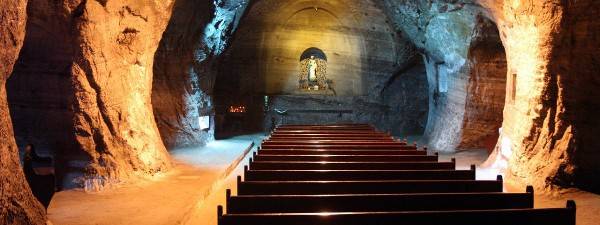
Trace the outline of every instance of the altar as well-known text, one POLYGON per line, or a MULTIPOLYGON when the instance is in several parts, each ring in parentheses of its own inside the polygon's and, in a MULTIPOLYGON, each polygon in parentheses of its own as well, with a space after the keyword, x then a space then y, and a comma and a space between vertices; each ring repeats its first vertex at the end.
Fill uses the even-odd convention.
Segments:
POLYGON ((335 92, 333 89, 333 81, 328 79, 327 78, 327 57, 323 51, 315 47, 311 47, 303 52, 300 58, 298 81, 298 88, 302 93, 319 94, 329 94, 333 93, 335 96, 335 92))

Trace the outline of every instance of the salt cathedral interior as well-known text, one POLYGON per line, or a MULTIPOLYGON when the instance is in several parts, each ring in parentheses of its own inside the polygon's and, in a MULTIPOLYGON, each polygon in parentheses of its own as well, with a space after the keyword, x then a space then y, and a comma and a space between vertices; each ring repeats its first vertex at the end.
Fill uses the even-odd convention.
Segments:
POLYGON ((600 0, 26 0, 0 0, 0 224, 106 225, 137 224, 264 225, 268 224, 293 225, 445 224, 466 225, 597 225, 600 213, 600 0))

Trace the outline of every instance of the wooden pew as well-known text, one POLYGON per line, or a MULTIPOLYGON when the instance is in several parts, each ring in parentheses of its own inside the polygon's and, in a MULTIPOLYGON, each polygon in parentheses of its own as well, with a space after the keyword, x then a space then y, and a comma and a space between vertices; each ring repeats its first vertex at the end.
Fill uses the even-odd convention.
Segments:
POLYGON ((382 133, 377 133, 373 132, 375 133, 355 134, 350 133, 336 134, 321 134, 299 133, 292 133, 288 134, 282 133, 272 133, 269 137, 273 138, 280 137, 308 137, 312 138, 331 137, 362 137, 366 138, 371 137, 390 137, 389 135, 382 133))
POLYGON ((481 210, 459 210, 437 211, 412 211, 390 212, 353 212, 323 213, 299 213, 229 214, 223 215, 223 208, 219 206, 217 212, 219 225, 236 225, 240 224, 249 225, 283 224, 288 225, 316 225, 320 224, 335 225, 364 225, 368 224, 387 225, 397 225, 401 224, 420 225, 512 225, 576 225, 576 207, 574 201, 568 201, 566 208, 530 209, 503 209, 481 210))
POLYGON ((341 162, 409 162, 438 162, 438 156, 432 155, 398 155, 394 156, 384 155, 318 155, 271 155, 262 153, 253 157, 254 161, 318 161, 341 162))
POLYGON ((282 162, 284 161, 258 161, 250 164, 249 168, 255 170, 442 170, 455 169, 455 162, 380 162, 371 162, 367 163, 363 162, 334 162, 292 161, 282 162))
POLYGON ((276 127, 326 127, 368 127, 372 128, 372 126, 368 124, 283 124, 276 127))
POLYGON ((526 193, 502 193, 502 176, 493 181, 475 181, 475 166, 471 166, 471 170, 455 170, 456 162, 437 162, 438 155, 428 156, 426 151, 418 150, 416 145, 410 145, 394 139, 387 134, 375 131, 373 127, 366 125, 285 125, 277 128, 268 140, 264 140, 257 153, 253 153, 249 166, 244 167, 244 183, 239 175, 237 182, 238 196, 231 197, 231 190, 227 191, 227 214, 223 216, 223 207, 218 207, 219 225, 238 224, 272 224, 309 225, 332 224, 346 225, 385 224, 441 225, 524 224, 575 224, 575 202, 569 201, 566 208, 542 209, 533 209, 533 188, 529 187, 526 193))
POLYGON ((258 150, 259 154, 276 155, 350 155, 354 154, 359 155, 412 155, 427 155, 427 152, 422 150, 368 150, 336 150, 314 149, 297 150, 281 149, 262 149, 258 150))
POLYGON ((391 194, 414 193, 454 193, 477 192, 502 192, 503 188, 502 184, 502 180, 480 181, 472 180, 379 180, 357 181, 247 181, 241 182, 241 176, 237 185, 238 195, 320 195, 343 194, 391 194))
POLYGON ((324 145, 322 144, 331 145, 338 144, 343 145, 347 144, 366 145, 407 145, 406 143, 393 140, 341 140, 323 139, 321 140, 266 140, 261 143, 264 144, 274 144, 272 145, 282 144, 291 145, 298 144, 309 145, 307 144, 316 145, 324 145))
POLYGON ((528 187, 526 193, 504 193, 500 192, 474 193, 424 193, 402 194, 363 194, 341 195, 251 195, 231 196, 230 190, 227 191, 226 205, 227 213, 305 213, 326 211, 331 212, 371 212, 394 211, 422 211, 445 210, 474 210, 497 209, 520 209, 533 208, 534 204, 533 187, 528 187))
POLYGON ((371 131, 363 130, 311 130, 277 130, 276 129, 275 134, 308 134, 312 135, 319 134, 333 134, 337 135, 348 134, 362 135, 377 134, 386 134, 384 133, 371 131))
POLYGON ((351 129, 363 129, 374 130, 374 127, 373 127, 369 125, 324 125, 326 126, 320 125, 281 125, 276 127, 276 129, 291 129, 295 130, 302 129, 342 129, 346 130, 351 129))
POLYGON ((246 169, 244 173, 244 179, 248 181, 314 181, 318 180, 337 181, 370 180, 475 180, 476 171, 474 169, 470 170, 373 170, 369 171, 361 170, 248 170, 246 169))
POLYGON ((314 126, 310 127, 296 127, 298 128, 292 127, 279 127, 275 128, 275 131, 283 131, 294 130, 292 131, 299 130, 311 130, 324 131, 322 130, 329 131, 335 131, 339 130, 348 131, 374 131, 374 128, 370 127, 321 127, 314 126))
POLYGON ((418 146, 413 146, 394 144, 376 144, 370 145, 372 144, 367 145, 347 144, 342 145, 330 144, 270 144, 266 143, 261 145, 261 149, 287 149, 291 150, 302 149, 327 149, 350 150, 360 150, 364 149, 377 150, 416 150, 418 146))
POLYGON ((344 136, 322 137, 308 137, 304 136, 298 137, 278 136, 276 137, 271 137, 267 140, 272 141, 280 141, 301 140, 377 140, 388 141, 395 140, 391 137, 381 136, 361 137, 357 136, 349 137, 344 136))

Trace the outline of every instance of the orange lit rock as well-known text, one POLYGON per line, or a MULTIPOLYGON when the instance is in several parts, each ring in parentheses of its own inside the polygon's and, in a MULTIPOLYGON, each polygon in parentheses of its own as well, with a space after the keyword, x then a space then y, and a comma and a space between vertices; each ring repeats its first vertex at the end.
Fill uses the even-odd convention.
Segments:
MULTIPOLYGON (((525 1, 521 0, 501 1, 488 1, 482 0, 481 3, 490 10, 490 15, 497 21, 507 53, 509 82, 508 91, 514 86, 514 100, 508 97, 504 111, 503 131, 497 146, 497 154, 504 154, 508 164, 508 176, 511 181, 523 184, 532 184, 539 189, 546 189, 555 185, 566 186, 574 185, 589 190, 600 190, 600 168, 597 163, 600 159, 599 149, 600 145, 596 136, 600 122, 597 111, 600 107, 600 92, 597 75, 598 67, 598 35, 600 31, 600 22, 596 19, 600 8, 600 2, 591 0, 583 1, 525 1)), ((503 164, 492 157, 490 163, 503 164)))
MULTIPOLYGON (((166 30, 163 35, 155 59, 152 98, 153 106, 159 130, 165 144, 170 149, 203 145, 214 140, 215 123, 212 118, 207 129, 200 125, 200 117, 211 117, 215 115, 213 98, 218 66, 221 62, 220 57, 232 37, 249 1, 241 0, 200 1, 190 0, 177 0, 175 4, 172 16, 166 30)), ((227 83, 229 82, 220 78, 221 82, 227 83)))
POLYGON ((465 114, 462 127, 462 135, 461 140, 458 146, 459 149, 471 149, 484 148, 490 150, 494 147, 498 137, 498 130, 502 123, 502 114, 505 100, 506 78, 506 56, 495 24, 487 22, 478 23, 477 32, 471 43, 468 56, 470 69, 466 89, 466 95, 465 114))
POLYGON ((43 207, 35 198, 32 194, 23 174, 19 159, 18 150, 14 140, 11 121, 8 109, 7 98, 5 84, 8 77, 11 73, 24 39, 26 19, 26 0, 0 0, 0 30, 0 73, 0 224, 13 224, 18 225, 41 224, 45 224, 45 213, 43 207))
POLYGON ((71 70, 74 90, 74 113, 76 140, 81 149, 89 155, 90 163, 87 167, 85 184, 86 188, 93 190, 130 177, 140 175, 150 175, 167 170, 170 166, 169 157, 159 135, 153 115, 150 97, 152 84, 154 54, 170 16, 172 1, 146 1, 122 0, 120 1, 84 1, 78 6, 79 14, 74 22, 74 29, 76 33, 74 63, 71 70))

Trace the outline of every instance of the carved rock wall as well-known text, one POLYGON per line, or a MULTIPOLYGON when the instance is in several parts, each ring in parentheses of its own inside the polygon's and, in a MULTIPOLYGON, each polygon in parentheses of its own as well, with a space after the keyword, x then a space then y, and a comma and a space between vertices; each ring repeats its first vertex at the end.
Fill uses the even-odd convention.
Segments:
POLYGON ((39 0, 32 0, 28 10, 30 16, 24 48, 15 68, 14 78, 10 80, 8 89, 17 138, 20 144, 33 143, 40 146, 41 153, 48 152, 56 157, 56 166, 66 188, 83 186, 88 190, 96 190, 133 177, 151 175, 170 168, 170 160, 159 134, 154 119, 150 98, 153 74, 154 54, 171 14, 172 1, 81 1, 75 0, 50 2, 39 0))
POLYGON ((81 171, 81 168, 70 168, 68 161, 85 160, 89 157, 77 148, 73 131, 73 119, 72 102, 73 92, 70 69, 73 61, 74 48, 73 44, 74 38, 72 29, 73 23, 73 13, 77 6, 77 2, 66 4, 59 2, 51 2, 44 0, 30 0, 28 4, 28 16, 25 40, 13 72, 7 83, 8 98, 15 136, 17 143, 21 148, 30 143, 36 145, 36 151, 42 155, 55 156, 58 176, 62 177, 71 171, 81 171))
POLYGON ((199 116, 214 116, 213 93, 219 56, 224 50, 236 27, 243 14, 248 1, 232 0, 223 0, 211 2, 201 2, 190 0, 176 0, 173 15, 163 36, 158 50, 155 56, 152 102, 159 130, 165 144, 169 149, 196 145, 202 145, 214 139, 214 122, 208 130, 201 130, 199 126, 199 116))
POLYGON ((429 113, 425 137, 431 148, 440 151, 454 151, 458 149, 490 148, 501 124, 501 114, 504 102, 505 72, 506 65, 498 32, 493 23, 484 17, 484 12, 481 7, 461 1, 390 1, 382 0, 376 2, 392 20, 395 27, 403 32, 424 57, 429 85, 429 113))
POLYGON ((506 91, 507 68, 506 55, 495 24, 488 22, 480 22, 475 29, 476 33, 471 41, 468 56, 468 65, 469 69, 467 83, 465 90, 466 94, 465 114, 463 118, 462 129, 462 138, 457 148, 461 149, 484 148, 490 150, 494 148, 499 135, 498 131, 502 123, 502 114, 504 107, 506 91))
POLYGON ((425 128, 427 115, 427 82, 423 65, 418 60, 415 65, 411 66, 404 71, 398 72, 395 77, 390 79, 390 83, 383 89, 372 89, 372 95, 378 97, 366 96, 334 96, 312 95, 276 95, 270 96, 270 102, 269 106, 271 109, 288 110, 288 114, 283 117, 272 110, 267 113, 266 117, 258 116, 258 120, 263 120, 265 129, 270 129, 273 121, 277 124, 310 124, 365 123, 374 125, 377 129, 390 132, 397 137, 417 136, 422 134, 425 128))
POLYGON ((0 224, 26 225, 33 224, 45 224, 45 214, 43 206, 38 202, 32 194, 23 173, 19 160, 18 149, 15 142, 7 100, 6 86, 6 81, 11 73, 24 39, 26 20, 26 1, 22 0, 0 0, 0 19, 0 50, 0 93, 0 224))
POLYGON ((600 120, 597 113, 600 105, 600 92, 598 88, 598 40, 600 23, 597 19, 597 14, 600 10, 600 1, 537 1, 507 0, 505 1, 481 1, 482 5, 490 10, 490 15, 497 21, 507 53, 509 76, 509 84, 506 90, 514 89, 514 99, 507 97, 501 136, 498 142, 496 152, 490 159, 489 163, 500 167, 507 166, 510 180, 523 184, 534 184, 537 189, 546 189, 555 185, 568 186, 572 185, 595 191, 600 191, 600 167, 596 164, 600 158, 599 145, 595 138, 600 120))
POLYGON ((150 175, 170 168, 170 162, 168 154, 162 142, 155 122, 151 104, 151 92, 153 72, 154 54, 171 13, 172 1, 147 1, 123 0, 121 1, 83 1, 74 12, 76 19, 74 25, 75 38, 74 58, 71 70, 74 93, 73 105, 76 142, 82 150, 90 156, 90 161, 86 168, 86 187, 101 187, 137 175, 150 175))

